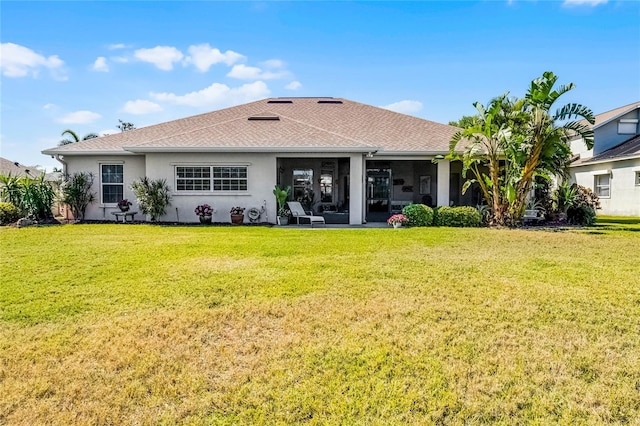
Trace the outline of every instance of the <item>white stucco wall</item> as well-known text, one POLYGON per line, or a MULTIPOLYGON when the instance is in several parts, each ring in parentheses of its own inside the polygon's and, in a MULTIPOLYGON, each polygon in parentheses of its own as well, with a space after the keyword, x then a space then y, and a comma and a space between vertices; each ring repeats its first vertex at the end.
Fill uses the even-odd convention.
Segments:
POLYGON ((610 186, 611 185, 610 197, 600 197, 601 210, 597 214, 610 215, 633 216, 640 216, 640 186, 636 185, 636 173, 640 172, 640 158, 629 160, 602 163, 575 167, 571 168, 571 176, 573 181, 580 185, 593 189, 595 184, 595 175, 600 174, 604 171, 611 170, 610 186))
MULTIPOLYGON (((216 211, 213 216, 213 222, 230 222, 229 210, 235 206, 247 208, 255 207, 259 209, 266 203, 266 217, 270 223, 275 223, 276 211, 275 198, 272 193, 276 180, 277 167, 275 154, 257 153, 150 153, 146 154, 146 164, 147 176, 152 179, 162 178, 166 180, 171 189, 172 197, 171 204, 160 221, 175 222, 198 222, 199 218, 193 211, 198 204, 209 203, 216 211), (248 186, 248 191, 193 192, 176 192, 175 166, 206 166, 208 165, 221 166, 247 166, 248 186)), ((245 212, 245 222, 249 222, 246 210, 245 212)), ((265 221, 264 213, 259 220, 265 221)))
POLYGON ((122 164, 124 176, 124 197, 135 203, 132 208, 137 209, 135 202, 135 197, 130 188, 132 182, 145 175, 145 161, 144 156, 125 155, 99 156, 70 156, 68 155, 63 158, 66 163, 66 173, 70 175, 77 172, 91 172, 94 176, 93 192, 96 192, 96 201, 88 207, 85 216, 85 220, 113 220, 114 217, 111 212, 119 211, 116 205, 107 205, 103 203, 101 197, 100 164, 122 164))

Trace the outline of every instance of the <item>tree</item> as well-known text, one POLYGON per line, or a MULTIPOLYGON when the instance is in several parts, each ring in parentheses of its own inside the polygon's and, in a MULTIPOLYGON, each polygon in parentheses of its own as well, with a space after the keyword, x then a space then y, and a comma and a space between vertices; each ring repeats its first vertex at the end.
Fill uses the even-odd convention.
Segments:
POLYGON ((123 122, 123 121, 119 119, 119 123, 116 127, 122 132, 131 131, 131 130, 135 130, 136 128, 134 124, 129 122, 123 122))
POLYGON ((91 191, 94 181, 94 177, 92 173, 82 172, 77 172, 70 176, 65 176, 60 188, 60 199, 62 203, 66 204, 71 208, 74 218, 78 220, 83 220, 85 215, 86 209, 89 205, 95 201, 97 194, 91 191))
POLYGON ((464 184, 462 189, 463 193, 474 183, 478 184, 485 200, 491 209, 490 225, 506 225, 510 223, 508 199, 513 192, 513 175, 510 162, 505 160, 505 156, 512 151, 513 141, 518 136, 513 134, 514 129, 520 129, 523 118, 519 111, 522 107, 523 101, 508 97, 508 92, 488 102, 486 107, 477 102, 473 104, 478 112, 473 125, 455 133, 450 142, 450 152, 447 158, 461 161, 463 165, 462 173, 465 177, 470 170, 474 176, 473 180, 469 178, 464 184), (466 143, 463 153, 456 153, 456 148, 462 142, 466 143))
POLYGON ((593 147, 594 138, 593 131, 589 126, 579 119, 583 119, 593 126, 596 117, 590 109, 582 105, 574 103, 566 104, 552 114, 551 110, 561 96, 574 88, 574 84, 563 85, 554 91, 554 86, 558 79, 552 72, 544 72, 542 77, 532 81, 529 89, 525 96, 523 108, 529 118, 525 126, 525 139, 520 147, 524 155, 520 175, 516 189, 516 197, 512 207, 515 217, 521 218, 524 212, 527 196, 532 187, 535 176, 565 175, 570 161, 571 153, 569 140, 578 136, 583 139, 588 149, 593 147))
POLYGON ((155 222, 161 216, 165 214, 166 207, 170 205, 170 198, 171 200, 170 189, 164 179, 151 180, 147 177, 144 177, 132 183, 131 188, 136 196, 139 205, 142 212, 151 216, 151 221, 155 222))
POLYGON ((530 190, 536 177, 549 179, 554 175, 563 175, 570 161, 571 155, 569 140, 577 136, 582 137, 588 147, 593 147, 593 133, 584 122, 567 120, 582 118, 593 125, 595 119, 590 109, 578 104, 567 104, 552 115, 550 110, 560 96, 574 88, 573 84, 562 86, 557 90, 552 90, 558 78, 552 72, 545 72, 541 78, 533 80, 525 98, 519 100, 509 99, 506 95, 493 99, 486 108, 477 102, 473 105, 478 109, 478 119, 475 124, 458 132, 452 137, 448 158, 463 161, 463 176, 470 170, 475 177, 464 183, 463 192, 472 184, 477 182, 491 210, 490 223, 494 225, 514 225, 521 222, 530 190), (467 143, 462 154, 455 151, 459 143, 467 143), (483 171, 486 166, 488 174, 483 171))
POLYGON ((451 126, 459 127, 465 129, 469 127, 471 127, 477 124, 479 119, 478 115, 468 116, 464 115, 460 120, 456 121, 450 121, 448 124, 451 126))
MULTIPOLYGON (((79 142, 81 140, 80 139, 77 134, 73 131, 69 129, 67 129, 62 132, 61 136, 69 135, 71 139, 67 138, 61 140, 58 145, 61 146, 73 143, 79 142)), ((95 133, 89 133, 82 138, 82 140, 88 140, 90 139, 99 137, 99 135, 95 133)))

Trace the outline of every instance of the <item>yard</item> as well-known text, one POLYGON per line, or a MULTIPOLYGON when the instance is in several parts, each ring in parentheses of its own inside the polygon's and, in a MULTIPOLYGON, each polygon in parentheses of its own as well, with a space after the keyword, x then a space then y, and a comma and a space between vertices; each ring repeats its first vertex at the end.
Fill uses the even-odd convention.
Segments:
POLYGON ((609 221, 598 227, 581 230, 409 229, 287 229, 252 227, 167 227, 144 225, 76 225, 0 230, 0 424, 384 424, 539 423, 585 424, 640 423, 640 224, 609 221))

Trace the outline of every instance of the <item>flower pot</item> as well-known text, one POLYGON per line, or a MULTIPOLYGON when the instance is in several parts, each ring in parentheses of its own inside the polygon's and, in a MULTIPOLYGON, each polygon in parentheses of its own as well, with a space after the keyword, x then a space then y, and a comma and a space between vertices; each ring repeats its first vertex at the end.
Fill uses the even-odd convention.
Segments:
POLYGON ((210 215, 201 215, 203 216, 199 216, 200 223, 203 224, 211 224, 212 222, 212 216, 210 215))
POLYGON ((233 215, 232 213, 231 218, 231 223, 234 224, 240 225, 243 224, 244 220, 244 214, 240 215, 233 215))
POLYGON ((287 216, 278 216, 278 224, 281 225, 288 225, 289 223, 289 217, 287 216))
POLYGON ((121 212, 125 212, 129 211, 130 207, 128 206, 119 206, 119 208, 121 212))
POLYGON ((398 228, 402 226, 402 223, 400 222, 397 222, 393 223, 393 226, 394 228, 398 228))

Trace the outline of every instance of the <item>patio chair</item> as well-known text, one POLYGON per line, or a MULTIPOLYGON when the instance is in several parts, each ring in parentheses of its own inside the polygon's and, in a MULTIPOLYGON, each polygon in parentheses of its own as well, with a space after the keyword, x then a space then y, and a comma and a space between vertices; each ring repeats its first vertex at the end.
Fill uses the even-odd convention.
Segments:
POLYGON ((292 202, 286 202, 292 215, 296 220, 296 224, 300 224, 300 219, 308 219, 312 228, 316 223, 317 224, 325 225, 325 220, 323 216, 315 216, 310 212, 306 212, 303 208, 300 202, 290 201, 292 202))

